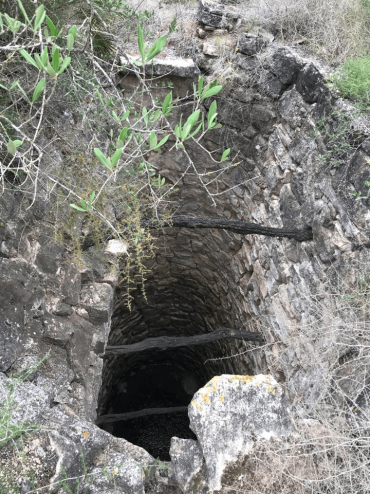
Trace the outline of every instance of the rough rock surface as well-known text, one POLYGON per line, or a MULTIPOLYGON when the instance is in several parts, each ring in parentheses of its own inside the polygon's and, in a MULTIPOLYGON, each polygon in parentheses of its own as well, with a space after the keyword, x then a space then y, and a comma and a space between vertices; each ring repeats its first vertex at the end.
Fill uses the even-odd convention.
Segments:
POLYGON ((239 455, 246 455, 250 453, 255 441, 264 440, 286 438, 292 434, 294 430, 286 405, 282 389, 272 377, 263 375, 251 376, 224 375, 214 377, 206 386, 197 391, 189 407, 190 427, 196 434, 205 459, 208 485, 211 490, 221 490, 221 478, 226 465, 237 460, 239 455))
POLYGON ((174 475, 183 493, 187 493, 194 492, 194 485, 196 482, 196 477, 201 471, 203 464, 203 454, 198 442, 193 440, 176 438, 178 437, 172 437, 171 442, 170 455, 174 470, 174 475))
MULTIPOLYGON (((72 478, 66 483, 72 488, 79 484, 84 486, 86 493, 118 491, 128 494, 144 494, 145 475, 142 469, 154 460, 146 451, 122 439, 115 438, 92 423, 81 420, 76 416, 68 406, 59 405, 51 408, 50 399, 43 389, 30 382, 14 383, 0 372, 0 396, 2 405, 8 404, 11 417, 9 426, 22 423, 30 425, 35 424, 41 426, 40 431, 32 433, 32 441, 38 440, 39 447, 33 449, 33 460, 39 466, 45 459, 45 450, 49 448, 54 460, 49 466, 48 477, 44 480, 53 485, 56 490, 66 478, 72 478), (14 390, 10 391, 12 385, 14 390)), ((8 466, 6 461, 2 463, 2 470, 6 471, 8 466)), ((36 471, 36 480, 40 479, 36 471)))
POLYGON ((229 8, 225 5, 208 0, 200 0, 198 6, 198 13, 197 17, 198 21, 202 23, 207 26, 211 26, 217 28, 223 28, 232 29, 236 24, 240 16, 234 12, 229 8))
POLYGON ((237 46, 239 51, 244 55, 253 56, 259 53, 267 46, 268 42, 264 39, 255 35, 247 34, 238 36, 238 41, 237 46))

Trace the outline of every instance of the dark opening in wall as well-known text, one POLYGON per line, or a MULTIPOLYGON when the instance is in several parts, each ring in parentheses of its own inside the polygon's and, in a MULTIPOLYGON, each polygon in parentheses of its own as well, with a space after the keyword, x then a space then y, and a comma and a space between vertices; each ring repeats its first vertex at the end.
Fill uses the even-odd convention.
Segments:
MULTIPOLYGON (((132 352, 126 355, 111 355, 104 360, 103 381, 99 399, 98 416, 102 418, 97 423, 115 436, 124 438, 135 444, 144 448, 156 458, 169 461, 170 437, 196 438, 189 428, 187 407, 196 391, 216 375, 227 374, 254 374, 254 366, 248 364, 245 358, 224 358, 238 352, 243 344, 241 340, 223 339, 199 345, 189 345, 173 348, 155 348, 132 352), (129 420, 103 421, 105 415, 130 413, 129 420), (140 412, 134 418, 130 412, 140 412), (173 409, 168 413, 162 409, 173 409)), ((223 270, 215 265, 215 284, 200 283, 201 270, 184 255, 176 258, 170 251, 169 257, 162 257, 151 264, 151 270, 145 285, 146 299, 139 289, 134 292, 131 312, 127 308, 124 287, 117 289, 111 329, 108 346, 131 345, 151 338, 172 337, 189 337, 210 333, 222 326, 240 329, 240 324, 236 327, 232 307, 217 285, 217 279, 224 285, 221 275, 230 269, 228 264, 223 263, 223 270)))

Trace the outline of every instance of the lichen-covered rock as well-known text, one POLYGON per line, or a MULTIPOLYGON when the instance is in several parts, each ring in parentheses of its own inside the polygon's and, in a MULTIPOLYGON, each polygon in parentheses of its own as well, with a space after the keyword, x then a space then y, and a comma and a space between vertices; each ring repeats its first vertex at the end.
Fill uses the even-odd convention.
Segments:
POLYGON ((220 480, 225 467, 229 463, 237 460, 238 455, 245 455, 251 452, 255 441, 284 438, 290 436, 294 431, 285 402, 284 395, 282 389, 272 377, 263 375, 251 376, 223 375, 215 377, 195 394, 189 408, 190 427, 196 434, 205 459, 208 483, 210 490, 217 490, 221 488, 220 480))
MULTIPOLYGON (((6 423, 2 420, 2 426, 9 434, 15 425, 22 431, 31 432, 37 426, 35 431, 26 442, 26 450, 31 464, 40 465, 47 463, 47 468, 37 470, 34 480, 36 485, 47 482, 57 488, 68 478, 67 485, 73 489, 77 484, 85 486, 89 494, 118 490, 127 494, 144 494, 144 481, 143 468, 154 460, 147 452, 123 439, 116 438, 89 422, 80 420, 69 407, 64 405, 51 407, 50 397, 41 388, 29 382, 12 381, 0 372, 0 407, 5 407, 9 415, 6 423), (47 461, 45 450, 52 459, 47 461), (33 442, 38 446, 32 447, 33 442)), ((8 462, 2 461, 1 468, 5 471, 9 470, 8 462)), ((9 454, 10 465, 13 459, 9 454)), ((22 472, 20 464, 19 469, 20 476, 22 472)))
POLYGON ((187 493, 194 492, 194 483, 197 483, 195 478, 202 468, 203 462, 203 455, 198 442, 190 439, 181 439, 174 436, 171 440, 171 445, 170 452, 171 460, 174 470, 174 475, 183 493, 187 493))

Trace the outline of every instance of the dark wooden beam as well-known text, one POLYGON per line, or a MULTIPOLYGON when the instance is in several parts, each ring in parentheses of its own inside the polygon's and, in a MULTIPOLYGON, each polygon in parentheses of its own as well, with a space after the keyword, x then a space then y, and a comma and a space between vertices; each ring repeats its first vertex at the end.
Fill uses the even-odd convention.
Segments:
POLYGON ((303 229, 275 228, 263 226, 255 223, 211 217, 194 217, 182 215, 183 216, 174 216, 167 220, 162 221, 148 220, 143 220, 142 225, 151 228, 155 228, 174 227, 196 229, 203 228, 222 229, 243 235, 255 234, 274 237, 282 237, 294 239, 300 242, 305 241, 312 240, 313 236, 310 226, 303 229))
POLYGON ((140 342, 128 345, 107 346, 103 357, 113 355, 125 355, 133 353, 140 352, 147 350, 159 349, 163 350, 171 348, 189 346, 201 345, 222 339, 237 339, 251 341, 263 341, 263 336, 261 333, 244 330, 237 330, 224 327, 221 327, 216 330, 209 333, 188 336, 170 337, 166 336, 150 338, 144 340, 140 342))
POLYGON ((155 408, 145 409, 138 411, 129 412, 118 414, 109 414, 98 417, 95 423, 98 425, 105 423, 110 423, 114 422, 130 420, 132 419, 150 415, 154 415, 174 413, 183 412, 187 412, 189 406, 178 406, 180 407, 159 408, 155 408))
MULTIPOLYGON (((142 219, 141 226, 155 229, 166 228, 187 228, 196 229, 201 228, 222 229, 243 235, 255 234, 273 237, 283 237, 293 239, 300 242, 305 241, 309 241, 313 239, 312 228, 307 226, 306 228, 302 229, 276 228, 263 226, 255 223, 236 220, 229 220, 221 218, 207 217, 195 217, 183 215, 179 216, 174 216, 167 220, 156 220, 142 219)), ((96 243, 92 235, 88 235, 83 242, 82 248, 84 251, 96 243)), ((110 234, 106 234, 105 240, 112 238, 110 234)))

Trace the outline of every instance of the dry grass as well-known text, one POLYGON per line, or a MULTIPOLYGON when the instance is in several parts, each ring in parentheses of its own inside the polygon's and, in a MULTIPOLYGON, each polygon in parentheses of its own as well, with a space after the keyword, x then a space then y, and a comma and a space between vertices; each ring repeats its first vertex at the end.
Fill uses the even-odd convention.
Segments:
POLYGON ((362 0, 258 0, 248 4, 248 20, 254 19, 254 23, 261 24, 277 34, 284 42, 295 41, 301 38, 307 38, 308 42, 320 53, 333 61, 341 62, 347 57, 356 57, 369 51, 369 21, 370 15, 362 0))

